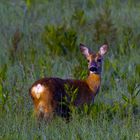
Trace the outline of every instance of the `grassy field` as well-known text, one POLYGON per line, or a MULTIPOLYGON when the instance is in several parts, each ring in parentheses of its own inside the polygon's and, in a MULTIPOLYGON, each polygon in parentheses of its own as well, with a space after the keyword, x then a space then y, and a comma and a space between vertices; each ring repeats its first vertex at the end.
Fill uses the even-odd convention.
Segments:
POLYGON ((140 2, 136 0, 120 1, 122 0, 66 0, 39 0, 1 0, 0 5, 0 139, 5 140, 36 140, 40 139, 45 140, 117 140, 140 140, 140 63, 140 2), (102 74, 102 84, 101 89, 95 100, 94 105, 80 109, 73 108, 72 119, 68 124, 62 118, 56 117, 49 126, 42 122, 39 128, 34 117, 32 101, 28 93, 28 90, 34 81, 42 77, 49 76, 67 78, 84 79, 87 75, 87 62, 81 54, 79 48, 79 43, 84 43, 93 50, 97 51, 100 46, 105 43, 109 43, 109 51, 104 60, 104 66, 102 74))

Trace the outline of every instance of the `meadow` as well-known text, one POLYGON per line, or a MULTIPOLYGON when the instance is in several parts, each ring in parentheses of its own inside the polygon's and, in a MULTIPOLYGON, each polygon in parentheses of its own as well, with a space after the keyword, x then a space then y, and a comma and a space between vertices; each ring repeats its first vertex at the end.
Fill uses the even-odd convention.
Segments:
POLYGON ((122 140, 140 140, 140 52, 140 2, 137 0, 76 0, 16 0, 1 0, 0 3, 0 139, 3 140, 51 140, 122 140), (83 43, 93 50, 97 51, 102 44, 107 43, 110 49, 104 59, 102 78, 102 85, 99 93, 96 97, 93 105, 89 106, 86 105, 82 108, 77 109, 72 106, 72 120, 68 123, 60 117, 55 117, 51 124, 47 125, 42 122, 39 128, 34 115, 33 108, 33 104, 28 90, 34 81, 43 77, 55 77, 79 79, 84 79, 87 75, 87 62, 80 52, 79 47, 79 43, 83 43))

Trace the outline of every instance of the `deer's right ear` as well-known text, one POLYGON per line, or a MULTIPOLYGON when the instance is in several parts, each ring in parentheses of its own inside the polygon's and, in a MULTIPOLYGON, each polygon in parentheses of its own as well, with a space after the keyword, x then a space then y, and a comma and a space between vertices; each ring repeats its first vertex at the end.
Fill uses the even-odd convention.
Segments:
POLYGON ((90 53, 88 48, 83 44, 80 43, 80 49, 83 55, 87 58, 88 57, 90 53))
POLYGON ((101 46, 99 52, 100 55, 103 56, 107 53, 108 49, 108 46, 105 44, 101 46))

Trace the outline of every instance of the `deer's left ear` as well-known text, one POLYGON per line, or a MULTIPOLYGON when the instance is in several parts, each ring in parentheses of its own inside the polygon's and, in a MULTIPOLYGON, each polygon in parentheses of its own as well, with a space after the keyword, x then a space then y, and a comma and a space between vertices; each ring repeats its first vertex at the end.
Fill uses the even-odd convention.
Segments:
POLYGON ((106 45, 102 45, 100 48, 99 53, 102 57, 103 56, 107 53, 108 49, 108 46, 106 45))
POLYGON ((80 43, 80 49, 82 53, 86 58, 90 55, 90 51, 89 50, 85 45, 80 43))

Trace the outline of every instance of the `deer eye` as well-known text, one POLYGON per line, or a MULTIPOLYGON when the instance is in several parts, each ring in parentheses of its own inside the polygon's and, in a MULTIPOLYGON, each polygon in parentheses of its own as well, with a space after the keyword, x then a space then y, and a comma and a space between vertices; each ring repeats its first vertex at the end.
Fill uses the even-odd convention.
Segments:
POLYGON ((102 60, 101 59, 97 59, 97 62, 101 62, 102 60))
POLYGON ((87 60, 88 63, 91 61, 87 60))

